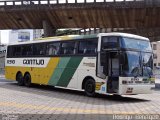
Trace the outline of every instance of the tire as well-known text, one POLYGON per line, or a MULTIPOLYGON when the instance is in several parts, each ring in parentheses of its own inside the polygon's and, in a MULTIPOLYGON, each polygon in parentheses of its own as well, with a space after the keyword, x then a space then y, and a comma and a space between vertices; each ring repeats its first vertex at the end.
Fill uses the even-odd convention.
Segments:
POLYGON ((23 86, 24 84, 23 76, 22 73, 18 73, 16 77, 16 81, 17 81, 19 86, 23 86))
POLYGON ((30 87, 31 85, 31 78, 30 74, 27 73, 24 77, 24 84, 26 87, 30 87))
POLYGON ((117 94, 113 94, 114 97, 121 98, 122 96, 117 94))
POLYGON ((95 81, 92 79, 88 79, 85 83, 84 90, 85 88, 85 94, 90 97, 94 97, 95 95, 95 81))

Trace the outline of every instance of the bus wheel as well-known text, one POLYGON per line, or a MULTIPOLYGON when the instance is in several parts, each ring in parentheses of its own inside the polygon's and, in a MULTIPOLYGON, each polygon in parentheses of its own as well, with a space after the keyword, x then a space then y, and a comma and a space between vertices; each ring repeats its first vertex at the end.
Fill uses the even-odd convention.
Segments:
POLYGON ((31 85, 31 77, 29 73, 27 73, 26 75, 25 73, 24 80, 24 84, 26 87, 30 87, 31 85))
POLYGON ((19 72, 16 77, 16 81, 17 81, 19 86, 23 86, 24 85, 23 76, 21 72, 19 72))
POLYGON ((90 97, 96 96, 95 95, 95 81, 92 79, 88 79, 85 83, 84 90, 85 88, 85 94, 90 97))

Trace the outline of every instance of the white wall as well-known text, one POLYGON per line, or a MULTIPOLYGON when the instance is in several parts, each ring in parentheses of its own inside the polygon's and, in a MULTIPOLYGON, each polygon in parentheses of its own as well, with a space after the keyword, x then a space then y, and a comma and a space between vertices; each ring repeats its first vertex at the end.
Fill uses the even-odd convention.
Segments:
POLYGON ((9 41, 9 31, 11 30, 0 30, 1 34, 1 43, 3 44, 7 44, 9 41))

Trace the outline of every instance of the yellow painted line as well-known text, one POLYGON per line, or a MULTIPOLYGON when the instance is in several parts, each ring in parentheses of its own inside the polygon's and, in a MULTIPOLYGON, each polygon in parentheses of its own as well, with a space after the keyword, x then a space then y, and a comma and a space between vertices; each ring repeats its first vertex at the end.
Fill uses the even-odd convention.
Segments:
POLYGON ((86 109, 70 108, 54 107, 44 106, 46 105, 40 105, 26 104, 22 104, 14 102, 0 102, 0 106, 9 107, 24 108, 35 110, 42 110, 55 111, 59 111, 72 113, 83 114, 114 114, 112 113, 117 114, 136 114, 133 112, 129 112, 119 111, 105 110, 107 111, 103 110, 91 109, 86 109))

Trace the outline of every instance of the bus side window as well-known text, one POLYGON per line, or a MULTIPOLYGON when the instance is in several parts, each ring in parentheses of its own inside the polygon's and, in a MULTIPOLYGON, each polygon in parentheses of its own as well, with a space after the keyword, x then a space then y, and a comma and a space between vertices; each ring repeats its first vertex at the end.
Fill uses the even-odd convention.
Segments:
POLYGON ((13 55, 14 57, 19 56, 21 56, 21 52, 22 50, 21 46, 14 46, 13 49, 13 55))
POLYGON ((23 46, 22 47, 22 56, 32 56, 33 51, 32 46, 33 45, 25 45, 23 46))
POLYGON ((60 42, 54 42, 56 43, 51 43, 47 44, 47 48, 46 53, 48 55, 58 55, 59 54, 60 42))
POLYGON ((45 43, 42 43, 38 44, 33 44, 33 55, 42 56, 40 55, 45 55, 46 44, 45 43))
POLYGON ((12 57, 13 57, 13 47, 12 46, 8 46, 7 51, 7 58, 12 57))
POLYGON ((66 55, 70 54, 71 55, 76 53, 76 46, 75 48, 76 43, 75 45, 76 42, 63 42, 61 48, 61 53, 62 55, 66 55))
POLYGON ((78 54, 96 54, 97 50, 97 41, 93 40, 89 40, 87 41, 80 41, 79 44, 78 50, 78 54))

